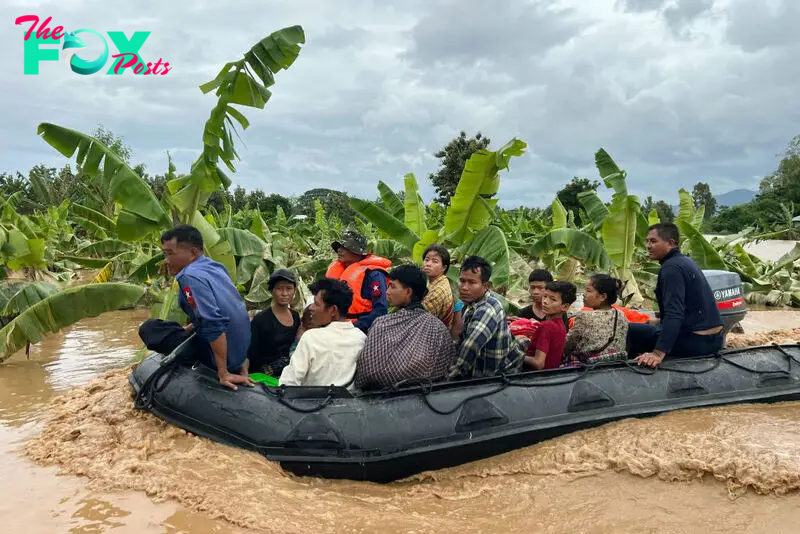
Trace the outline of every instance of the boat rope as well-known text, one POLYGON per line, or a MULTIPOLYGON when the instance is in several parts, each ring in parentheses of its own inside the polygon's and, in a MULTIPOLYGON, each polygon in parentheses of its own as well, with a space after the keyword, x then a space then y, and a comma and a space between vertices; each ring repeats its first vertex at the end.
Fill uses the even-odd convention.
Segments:
MULTIPOLYGON (((615 366, 621 363, 628 369, 638 374, 651 375, 660 370, 677 373, 688 374, 704 374, 714 370, 723 362, 727 363, 737 368, 756 374, 777 374, 791 376, 792 360, 800 365, 800 360, 790 354, 779 344, 772 345, 787 358, 789 368, 785 370, 762 370, 754 369, 733 361, 726 355, 718 353, 713 354, 714 360, 709 367, 701 369, 684 369, 660 365, 655 368, 643 368, 631 360, 598 362, 591 364, 580 363, 577 367, 581 372, 565 379, 557 380, 531 382, 523 380, 515 380, 504 374, 498 375, 502 381, 497 388, 467 397, 450 409, 446 410, 438 408, 431 403, 429 397, 433 390, 433 382, 428 379, 419 386, 425 403, 431 411, 439 415, 451 415, 472 400, 493 395, 502 391, 508 387, 542 387, 564 385, 576 382, 582 379, 591 371, 599 367, 615 366)), ((395 390, 399 383, 392 386, 391 390, 395 390)))
POLYGON ((134 407, 138 409, 150 409, 152 406, 154 393, 162 391, 171 379, 180 362, 184 352, 196 334, 194 332, 168 355, 164 357, 163 361, 155 371, 144 381, 134 399, 134 407))

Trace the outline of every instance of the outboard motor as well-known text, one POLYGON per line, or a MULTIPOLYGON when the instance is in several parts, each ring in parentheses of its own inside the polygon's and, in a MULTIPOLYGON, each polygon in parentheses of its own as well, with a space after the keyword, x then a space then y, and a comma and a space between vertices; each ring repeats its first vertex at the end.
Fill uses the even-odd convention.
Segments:
POLYGON ((702 270, 711 288, 724 325, 723 335, 727 335, 734 326, 744 319, 747 312, 747 307, 744 298, 744 289, 739 275, 733 272, 718 270, 702 270))

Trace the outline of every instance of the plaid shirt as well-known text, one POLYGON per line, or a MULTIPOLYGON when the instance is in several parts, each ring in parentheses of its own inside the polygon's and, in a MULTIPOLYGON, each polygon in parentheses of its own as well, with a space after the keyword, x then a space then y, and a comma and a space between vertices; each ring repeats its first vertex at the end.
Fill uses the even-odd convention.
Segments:
POLYGON ((466 307, 463 316, 463 328, 459 340, 456 363, 449 369, 448 378, 450 379, 492 376, 502 373, 509 374, 519 372, 524 360, 524 353, 512 335, 506 321, 506 316, 499 301, 487 291, 482 298, 466 307))
POLYGON ((433 315, 418 305, 398 310, 388 315, 378 318, 370 329, 358 360, 354 386, 359 389, 373 389, 391 386, 405 379, 429 379, 433 381, 442 379, 455 359, 455 352, 448 328, 433 315))
POLYGON ((448 278, 443 274, 428 284, 428 292, 424 299, 422 304, 426 310, 443 321, 449 327, 452 321, 454 300, 448 278))

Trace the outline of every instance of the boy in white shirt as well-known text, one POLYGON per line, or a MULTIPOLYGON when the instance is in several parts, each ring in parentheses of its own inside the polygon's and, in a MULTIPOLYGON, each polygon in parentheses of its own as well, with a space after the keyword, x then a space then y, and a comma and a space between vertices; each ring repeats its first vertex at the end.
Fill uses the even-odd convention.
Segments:
POLYGON ((351 386, 355 375, 357 360, 366 340, 366 335, 347 320, 347 312, 352 303, 353 294, 346 282, 325 277, 311 285, 309 289, 314 295, 314 301, 310 306, 314 328, 304 333, 291 357, 289 365, 283 369, 279 381, 279 385, 300 386, 351 386))

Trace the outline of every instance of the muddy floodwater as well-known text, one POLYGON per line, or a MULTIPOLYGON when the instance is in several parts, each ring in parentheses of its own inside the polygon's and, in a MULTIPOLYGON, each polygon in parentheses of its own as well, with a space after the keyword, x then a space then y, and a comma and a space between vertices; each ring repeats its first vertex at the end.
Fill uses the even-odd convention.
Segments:
MULTIPOLYGON (((739 406, 681 411, 643 420, 627 420, 570 435, 479 462, 420 475, 387 485, 294 477, 258 455, 192 436, 132 407, 127 375, 139 342, 136 331, 146 313, 125 311, 87 320, 32 347, 30 359, 19 353, 0 366, 0 514, 3 532, 138 533, 339 532, 798 532, 800 517, 800 403, 739 406)), ((800 340, 800 329, 771 334, 757 329, 734 338, 737 345, 800 340)))

